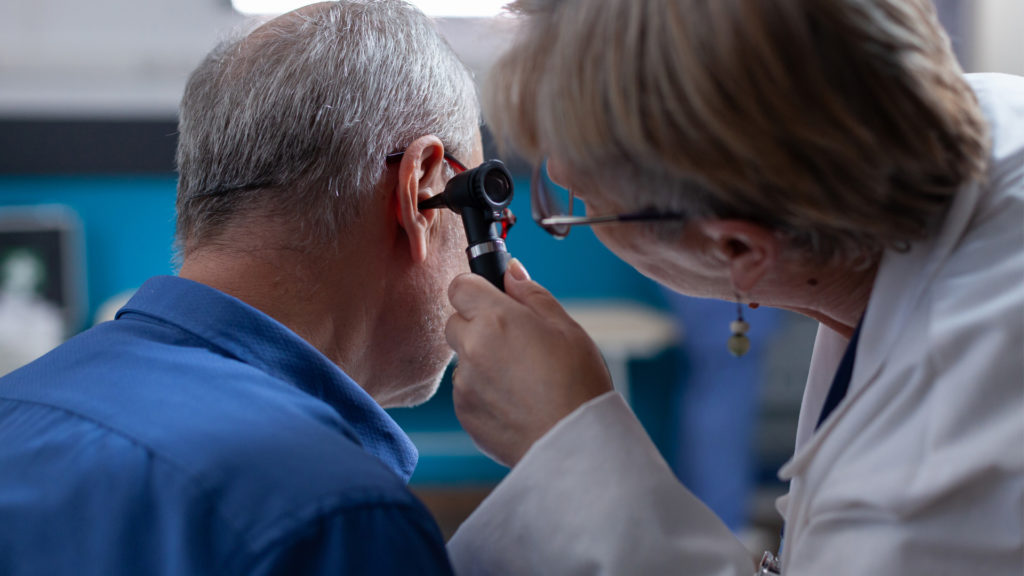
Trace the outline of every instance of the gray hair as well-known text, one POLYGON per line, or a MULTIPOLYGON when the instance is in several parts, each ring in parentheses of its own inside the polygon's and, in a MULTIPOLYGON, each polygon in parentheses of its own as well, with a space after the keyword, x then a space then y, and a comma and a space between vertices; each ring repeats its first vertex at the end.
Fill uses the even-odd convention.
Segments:
POLYGON ((448 152, 463 159, 472 151, 481 117, 472 77, 426 16, 402 0, 350 0, 314 5, 272 20, 248 35, 224 42, 210 53, 189 78, 180 109, 178 149, 177 245, 185 253, 213 240, 239 215, 257 213, 284 219, 300 231, 295 244, 306 248, 334 242, 341 227, 359 217, 361 207, 373 194, 383 174, 386 154, 404 149, 413 140, 428 133, 438 136, 448 152))
POLYGON ((963 77, 929 0, 804 0, 769 2, 762 0, 520 0, 512 6, 527 17, 525 32, 488 74, 487 120, 494 133, 531 160, 556 153, 574 175, 586 175, 619 194, 624 209, 656 208, 697 218, 743 218, 771 228, 817 260, 860 262, 876 258, 886 248, 902 249, 933 233, 960 186, 985 174, 989 146, 987 128, 974 94, 963 77))

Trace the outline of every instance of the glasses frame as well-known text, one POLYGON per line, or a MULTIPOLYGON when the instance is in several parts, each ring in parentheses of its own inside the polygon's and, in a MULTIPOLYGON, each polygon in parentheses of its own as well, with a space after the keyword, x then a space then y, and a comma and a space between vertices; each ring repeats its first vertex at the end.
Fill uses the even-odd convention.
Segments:
MULTIPOLYGON (((267 185, 262 183, 258 183, 219 189, 194 194, 188 198, 189 200, 210 197, 226 195, 232 193, 243 191, 255 190, 267 187, 267 185)), ((446 152, 443 156, 456 175, 467 170, 466 166, 457 159, 446 152)), ((401 160, 405 152, 404 150, 385 155, 385 160, 387 164, 392 164, 401 160)))
POLYGON ((531 213, 536 223, 549 234, 559 239, 566 238, 572 227, 577 226, 622 222, 685 220, 685 215, 677 212, 663 212, 653 208, 624 214, 596 216, 577 216, 572 214, 575 196, 573 189, 569 188, 569 203, 566 214, 556 214, 552 195, 546 184, 543 173, 546 169, 547 158, 534 166, 531 182, 531 213))
MULTIPOLYGON (((467 171, 467 167, 461 162, 447 152, 444 152, 443 157, 455 173, 456 175, 461 173, 467 171)), ((405 153, 405 150, 389 153, 385 157, 385 162, 388 164, 392 164, 401 160, 405 153)))

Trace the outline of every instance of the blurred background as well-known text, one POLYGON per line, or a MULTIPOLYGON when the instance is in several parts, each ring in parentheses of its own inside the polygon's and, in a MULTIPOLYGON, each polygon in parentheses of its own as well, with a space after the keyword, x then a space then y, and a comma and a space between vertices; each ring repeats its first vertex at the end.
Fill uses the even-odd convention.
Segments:
MULTIPOLYGON (((68 337, 108 317, 149 276, 174 273, 171 248, 174 226, 176 108, 188 74, 218 39, 248 18, 243 12, 275 9, 244 0, 7 0, 0 4, 0 375, 40 355, 68 337)), ((753 352, 738 360, 727 355, 725 344, 736 307, 667 294, 606 251, 586 228, 576 229, 566 241, 554 241, 529 220, 528 168, 513 161, 520 223, 509 237, 510 251, 524 261, 533 276, 561 299, 599 343, 618 385, 680 478, 754 548, 771 546, 779 525, 773 499, 785 490, 774 474, 791 452, 797 414, 816 324, 799 316, 762 309, 743 311, 752 328, 753 352)), ((446 381, 437 397, 422 407, 391 411, 421 449, 421 462, 412 482, 448 534, 508 471, 480 454, 460 428, 451 407, 450 384, 446 381)), ((1024 0, 934 0, 965 70, 1024 74, 1024 0)), ((481 80, 514 31, 508 18, 492 17, 502 2, 422 2, 454 48, 481 80)), ((498 155, 485 133, 488 158, 498 155)))

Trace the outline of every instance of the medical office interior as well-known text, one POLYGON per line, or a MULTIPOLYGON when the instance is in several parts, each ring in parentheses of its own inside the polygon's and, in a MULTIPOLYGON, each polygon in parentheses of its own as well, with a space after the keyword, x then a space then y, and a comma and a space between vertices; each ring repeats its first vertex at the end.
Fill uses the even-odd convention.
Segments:
MULTIPOLYGON (((188 73, 225 32, 244 23, 255 3, 238 0, 4 0, 0 5, 0 375, 9 372, 97 322, 108 321, 133 290, 153 275, 173 274, 176 109, 188 73)), ((755 551, 769 546, 779 529, 773 500, 786 490, 774 474, 791 452, 800 400, 816 324, 804 317, 768 310, 743 310, 751 327, 752 352, 734 359, 725 348, 736 307, 668 294, 610 254, 585 227, 559 242, 545 234, 529 219, 529 166, 507 157, 515 179, 513 210, 521 217, 507 239, 509 248, 569 309, 600 345, 615 381, 677 474, 755 551)), ((420 463, 411 483, 448 536, 508 470, 479 453, 459 425, 451 405, 450 383, 445 381, 436 397, 421 407, 391 411, 420 450, 420 463)), ((1024 74, 1024 0, 935 0, 964 70, 1024 74)), ((507 18, 495 15, 503 2, 421 2, 457 52, 481 80, 513 31, 507 18)), ((485 131, 485 158, 500 154, 485 131)))

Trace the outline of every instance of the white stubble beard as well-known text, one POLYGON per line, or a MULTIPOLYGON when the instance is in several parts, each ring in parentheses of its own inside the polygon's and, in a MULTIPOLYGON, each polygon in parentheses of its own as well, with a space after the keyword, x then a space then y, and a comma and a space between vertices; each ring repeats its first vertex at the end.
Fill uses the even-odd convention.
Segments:
POLYGON ((431 276, 440 280, 432 287, 432 296, 420 319, 419 336, 412 346, 418 353, 411 356, 406 367, 410 380, 416 382, 379 401, 387 407, 398 406, 409 407, 426 403, 436 392, 455 353, 446 345, 445 328, 448 319, 454 312, 447 295, 448 285, 457 274, 470 271, 463 248, 466 241, 461 229, 461 222, 453 214, 447 219, 450 223, 443 234, 442 246, 438 253, 438 260, 429 267, 439 272, 431 276))

